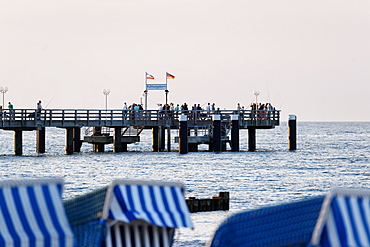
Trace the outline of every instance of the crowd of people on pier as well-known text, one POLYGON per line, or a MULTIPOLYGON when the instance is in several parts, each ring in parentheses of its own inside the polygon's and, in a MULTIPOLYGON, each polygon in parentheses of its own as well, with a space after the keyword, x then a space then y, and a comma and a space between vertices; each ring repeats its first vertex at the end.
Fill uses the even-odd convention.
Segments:
MULTIPOLYGON (((204 108, 198 103, 193 104, 191 107, 185 102, 182 104, 177 104, 171 103, 167 104, 163 104, 159 103, 157 108, 158 112, 158 119, 168 118, 170 119, 177 118, 179 115, 184 114, 190 118, 199 119, 205 119, 209 118, 213 115, 217 114, 222 116, 222 111, 219 106, 217 108, 215 103, 207 103, 204 108)), ((275 107, 272 106, 271 103, 258 103, 260 104, 253 103, 250 105, 250 109, 246 109, 238 103, 236 109, 231 113, 235 114, 239 114, 240 116, 244 116, 248 114, 250 119, 263 119, 272 117, 272 113, 275 111, 275 107)), ((128 105, 125 101, 123 107, 125 119, 140 119, 150 117, 149 111, 144 111, 144 108, 142 104, 132 103, 134 104, 128 105)))
MULTIPOLYGON (((167 104, 158 104, 158 119, 168 118, 171 119, 177 118, 181 114, 185 114, 191 119, 206 119, 216 114, 222 115, 223 111, 213 103, 208 103, 202 106, 198 103, 194 103, 191 107, 185 101, 182 105, 171 103, 167 104)), ((263 119, 273 117, 272 113, 276 110, 270 103, 253 103, 249 105, 250 109, 246 109, 238 103, 235 111, 226 113, 229 114, 237 114, 244 117, 248 114, 250 119, 263 119)), ((151 114, 150 111, 143 111, 145 110, 142 104, 133 103, 129 105, 124 101, 123 109, 124 119, 138 119, 151 118, 151 114)), ((10 101, 8 104, 8 108, 6 111, 0 104, 0 119, 11 119, 14 115, 14 106, 10 101)), ((36 109, 32 116, 26 116, 30 118, 39 117, 43 108, 40 99, 37 103, 36 109)))

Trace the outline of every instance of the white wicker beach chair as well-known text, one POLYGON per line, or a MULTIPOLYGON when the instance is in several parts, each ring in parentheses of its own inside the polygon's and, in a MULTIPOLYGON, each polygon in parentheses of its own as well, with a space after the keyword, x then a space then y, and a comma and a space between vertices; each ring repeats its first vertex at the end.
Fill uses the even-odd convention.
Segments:
POLYGON ((65 202, 66 210, 76 237, 78 246, 96 246, 119 247, 126 246, 147 247, 172 246, 175 228, 184 227, 188 227, 193 228, 189 211, 184 198, 184 185, 181 183, 150 181, 118 180, 114 180, 109 186, 78 197, 65 202))

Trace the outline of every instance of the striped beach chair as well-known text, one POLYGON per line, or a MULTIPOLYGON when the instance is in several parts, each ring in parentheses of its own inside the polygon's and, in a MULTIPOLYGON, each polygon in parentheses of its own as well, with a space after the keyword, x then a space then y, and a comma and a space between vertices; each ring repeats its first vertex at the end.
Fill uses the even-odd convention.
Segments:
POLYGON ((115 180, 108 186, 94 191, 67 201, 65 203, 67 214, 73 229, 78 246, 105 246, 110 247, 133 246, 141 246, 145 247, 158 246, 171 246, 173 241, 174 233, 175 229, 181 227, 188 227, 193 228, 189 211, 186 204, 184 196, 184 186, 182 183, 147 181, 121 180, 115 180))
POLYGON ((6 180, 0 181, 0 246, 52 246, 64 247, 74 246, 73 234, 65 212, 62 200, 62 189, 64 184, 63 179, 57 178, 48 178, 46 179, 36 179, 6 180))
POLYGON ((299 246, 322 247, 339 247, 343 246, 360 247, 370 246, 370 191, 366 190, 337 188, 331 191, 325 196, 314 197, 296 202, 279 205, 235 214, 224 221, 214 235, 209 245, 213 247, 218 246, 222 246, 226 247, 231 246, 235 247, 240 246, 299 246))

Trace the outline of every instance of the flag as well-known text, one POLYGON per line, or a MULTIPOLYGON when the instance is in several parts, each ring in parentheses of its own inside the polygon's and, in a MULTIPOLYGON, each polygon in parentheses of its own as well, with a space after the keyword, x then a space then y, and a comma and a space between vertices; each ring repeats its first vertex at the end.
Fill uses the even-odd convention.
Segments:
POLYGON ((175 79, 175 76, 168 73, 167 74, 167 79, 175 79))
POLYGON ((151 74, 146 73, 146 79, 153 79, 154 80, 155 79, 154 76, 150 75, 151 74))

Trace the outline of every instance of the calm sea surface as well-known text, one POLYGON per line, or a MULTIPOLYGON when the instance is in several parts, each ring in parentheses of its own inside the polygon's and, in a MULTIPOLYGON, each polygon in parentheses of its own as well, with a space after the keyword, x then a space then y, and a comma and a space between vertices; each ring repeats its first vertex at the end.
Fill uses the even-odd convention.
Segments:
MULTIPOLYGON (((141 143, 129 145, 129 152, 116 154, 112 152, 112 146, 106 146, 106 153, 93 153, 91 144, 83 144, 81 154, 64 155, 65 135, 64 129, 46 128, 46 154, 37 154, 35 146, 36 140, 35 132, 23 132, 23 156, 13 156, 13 131, 0 131, 0 147, 1 179, 37 178, 39 177, 62 176, 65 181, 64 199, 68 199, 106 185, 115 178, 175 181, 180 181, 186 184, 186 197, 209 198, 217 195, 219 191, 230 191, 230 211, 195 213, 191 215, 195 226, 194 230, 184 228, 177 230, 175 246, 204 246, 223 219, 233 213, 297 200, 316 195, 321 195, 336 187, 370 188, 370 122, 297 122, 297 151, 288 151, 287 123, 284 123, 272 130, 257 130, 257 152, 248 152, 247 131, 242 129, 240 143, 241 152, 236 153, 228 152, 218 153, 200 152, 181 155, 176 152, 151 153, 151 133, 148 129, 141 134, 141 143)), ((178 150, 177 144, 173 143, 172 148, 178 150)), ((208 146, 200 146, 200 149, 206 150, 208 146)), ((171 136, 176 136, 178 132, 174 131, 171 136)))

